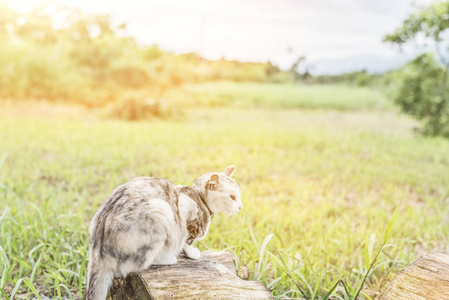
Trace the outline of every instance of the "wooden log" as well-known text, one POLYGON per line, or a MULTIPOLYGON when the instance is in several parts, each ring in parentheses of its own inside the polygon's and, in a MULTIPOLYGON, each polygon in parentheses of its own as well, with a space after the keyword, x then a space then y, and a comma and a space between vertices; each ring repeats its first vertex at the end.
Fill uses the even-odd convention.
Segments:
POLYGON ((391 281, 382 294, 380 300, 438 300, 449 299, 449 256, 441 253, 434 253, 420 258, 407 267, 402 271, 391 281))
POLYGON ((124 278, 115 279, 108 296, 108 300, 134 300, 187 299, 274 299, 269 290, 259 282, 244 280, 236 276, 236 267, 233 255, 231 253, 224 251, 217 252, 213 251, 203 251, 199 260, 192 260, 182 256, 178 258, 178 264, 167 266, 154 265, 144 272, 138 273, 133 273, 124 278))

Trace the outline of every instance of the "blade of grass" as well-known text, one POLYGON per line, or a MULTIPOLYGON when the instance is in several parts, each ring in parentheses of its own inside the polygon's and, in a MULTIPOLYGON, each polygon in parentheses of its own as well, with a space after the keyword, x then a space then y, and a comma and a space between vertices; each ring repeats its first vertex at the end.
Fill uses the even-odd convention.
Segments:
POLYGON ((304 297, 304 298, 308 299, 307 298, 305 294, 299 285, 294 279, 291 275, 288 267, 283 258, 281 254, 279 252, 279 256, 286 270, 286 274, 289 276, 296 286, 301 293, 304 297))
POLYGON ((83 262, 81 263, 78 280, 78 295, 80 299, 83 299, 83 281, 84 275, 86 268, 86 264, 87 260, 83 260, 83 262))
POLYGON ((6 273, 10 265, 7 254, 6 253, 2 246, 0 246, 0 261, 2 262, 3 268, 2 275, 0 279, 0 288, 3 288, 5 283, 6 277, 6 273))
POLYGON ((259 251, 259 261, 257 265, 257 267, 255 271, 254 276, 258 281, 261 274, 260 271, 262 265, 265 252, 265 249, 267 245, 270 241, 274 235, 273 233, 270 233, 264 240, 259 251))
POLYGON ((369 295, 368 295, 364 292, 362 292, 365 297, 369 300, 372 300, 371 296, 370 298, 369 295))
POLYGON ((22 278, 18 280, 15 285, 11 293, 10 299, 13 300, 21 284, 24 279, 25 278, 22 278))
POLYGON ((3 288, 0 288, 0 293, 5 299, 6 300, 10 300, 10 299, 6 293, 3 288))
POLYGON ((57 293, 58 299, 62 299, 61 294, 60 286, 59 275, 56 273, 58 272, 54 272, 52 273, 55 281, 54 286, 56 287, 56 291, 57 293))
POLYGON ((383 245, 385 245, 391 233, 396 216, 399 206, 400 205, 398 205, 395 210, 393 215, 385 231, 383 238, 383 245))
POLYGON ((38 299, 39 300, 41 300, 42 299, 34 286, 31 281, 26 278, 24 278, 23 281, 34 294, 38 299))
POLYGON ((3 211, 2 215, 0 217, 0 225, 1 225, 4 219, 5 219, 11 208, 8 206, 6 206, 3 211))
POLYGON ((320 275, 315 285, 314 292, 313 290, 312 300, 314 300, 316 298, 319 287, 321 283, 322 278, 324 273, 324 270, 323 270, 320 275))
POLYGON ((392 229, 396 216, 399 206, 400 205, 398 205, 395 210, 393 215, 389 222, 389 223, 385 231, 383 238, 383 242, 379 249, 378 250, 368 269, 367 269, 362 281, 353 299, 357 299, 361 291, 368 276, 376 261, 378 256, 381 252, 387 241, 391 233, 392 229))
POLYGON ((30 279, 31 282, 34 282, 34 278, 37 270, 39 266, 43 256, 43 253, 41 253, 36 263, 34 264, 30 279))
POLYGON ((61 284, 58 285, 62 287, 66 290, 68 297, 69 295, 70 299, 73 299, 73 296, 70 290, 66 285, 61 283, 61 284))
POLYGON ((343 285, 345 291, 347 296, 352 300, 352 298, 347 288, 346 284, 342 278, 338 279, 329 291, 324 297, 323 300, 325 300, 329 299, 329 298, 340 283, 343 285))
POLYGON ((300 270, 295 270, 294 273, 298 275, 298 276, 307 287, 309 291, 309 292, 312 296, 313 292, 312 288, 311 286, 300 270))

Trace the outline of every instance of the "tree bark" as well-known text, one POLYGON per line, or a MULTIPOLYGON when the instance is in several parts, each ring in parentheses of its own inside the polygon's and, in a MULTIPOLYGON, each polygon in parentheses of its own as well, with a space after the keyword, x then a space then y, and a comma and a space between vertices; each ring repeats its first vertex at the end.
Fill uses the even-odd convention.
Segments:
POLYGON ((420 258, 407 267, 396 276, 382 293, 381 300, 438 300, 449 299, 449 256, 441 253, 434 253, 420 258))
MULTIPOLYGON (((218 252, 210 251, 203 251, 199 260, 192 260, 185 257, 180 257, 176 265, 162 266, 156 265, 141 273, 132 273, 125 278, 121 278, 115 279, 108 296, 108 300, 128 300, 193 299, 274 299, 269 290, 259 282, 244 280, 236 276, 236 267, 233 255, 231 253, 223 251, 218 252)), ((248 274, 244 266, 240 275, 243 277, 248 274)))

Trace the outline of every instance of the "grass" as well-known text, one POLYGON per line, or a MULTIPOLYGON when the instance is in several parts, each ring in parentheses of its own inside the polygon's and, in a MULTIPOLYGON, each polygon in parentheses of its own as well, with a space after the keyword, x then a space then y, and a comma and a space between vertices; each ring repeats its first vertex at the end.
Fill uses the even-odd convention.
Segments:
POLYGON ((353 87, 334 85, 302 85, 287 83, 283 84, 267 83, 236 83, 224 81, 199 84, 186 84, 172 90, 167 93, 167 97, 174 99, 176 102, 182 105, 190 104, 192 106, 210 106, 214 107, 219 106, 250 107, 275 108, 277 109, 284 108, 326 109, 344 111, 365 110, 380 110, 391 109, 391 104, 381 93, 366 87, 353 87))
MULTIPOLYGON (((419 255, 437 249, 448 252, 449 177, 448 168, 449 141, 443 139, 415 137, 412 133, 413 122, 390 111, 378 110, 336 111, 331 103, 326 110, 269 109, 213 108, 188 111, 182 120, 155 120, 151 122, 130 122, 99 119, 87 112, 79 115, 79 109, 71 118, 55 116, 50 110, 50 118, 9 108, 0 113, 0 295, 16 299, 29 299, 35 293, 59 298, 67 294, 74 299, 79 299, 85 287, 88 256, 88 225, 94 213, 114 187, 136 176, 155 176, 167 178, 178 184, 191 184, 196 177, 209 171, 219 171, 231 163, 236 165, 235 178, 242 186, 243 212, 231 217, 218 216, 214 219, 208 235, 198 246, 202 249, 227 249, 243 259, 250 271, 250 278, 261 281, 271 289, 276 297, 304 297, 322 300, 337 283, 330 299, 348 299, 345 290, 353 297, 368 274, 359 299, 376 299, 384 286, 398 271, 419 255), (397 206, 398 208, 394 226, 387 244, 382 248, 384 234, 397 206)), ((69 115, 70 109, 55 109, 69 115)), ((243 89, 239 84, 233 90, 243 89)))

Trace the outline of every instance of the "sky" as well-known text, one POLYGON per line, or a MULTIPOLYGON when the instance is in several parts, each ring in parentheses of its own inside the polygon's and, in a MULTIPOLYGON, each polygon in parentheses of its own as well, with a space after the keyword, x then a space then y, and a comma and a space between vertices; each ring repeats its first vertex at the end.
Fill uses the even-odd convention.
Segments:
MULTIPOLYGON (((79 7, 87 13, 106 13, 111 15, 116 22, 128 23, 128 33, 136 38, 139 44, 144 45, 156 44, 163 49, 179 53, 196 52, 210 59, 226 58, 247 61, 271 61, 284 69, 289 68, 299 56, 305 56, 310 70, 314 74, 334 74, 363 69, 373 72, 381 72, 398 66, 414 56, 416 52, 400 53, 396 47, 382 42, 383 35, 393 32, 415 7, 431 3, 431 0, 264 0, 99 0, 59 0, 67 5, 79 7)), ((24 8, 31 6, 39 0, 9 0, 15 7, 24 8)))

